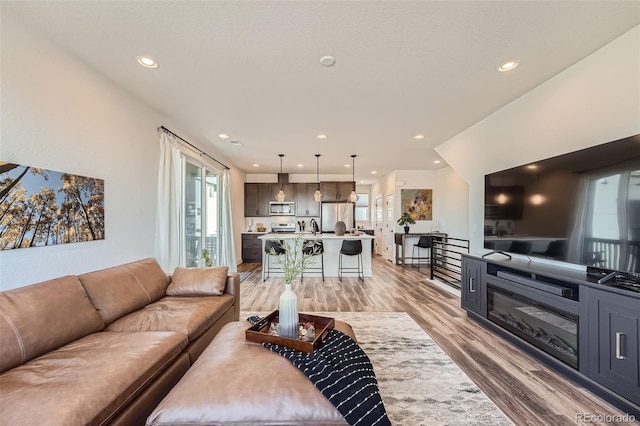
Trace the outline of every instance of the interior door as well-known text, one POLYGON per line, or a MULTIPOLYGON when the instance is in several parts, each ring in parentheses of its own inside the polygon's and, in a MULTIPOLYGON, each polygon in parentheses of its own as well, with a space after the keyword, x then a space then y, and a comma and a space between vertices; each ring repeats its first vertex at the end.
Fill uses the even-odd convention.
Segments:
POLYGON ((394 198, 393 194, 388 194, 386 197, 386 219, 384 240, 385 242, 385 257, 392 262, 395 261, 394 248, 394 231, 393 198, 394 198))
POLYGON ((382 194, 378 194, 375 198, 374 226, 374 238, 375 254, 382 256, 384 251, 383 248, 383 207, 382 194))

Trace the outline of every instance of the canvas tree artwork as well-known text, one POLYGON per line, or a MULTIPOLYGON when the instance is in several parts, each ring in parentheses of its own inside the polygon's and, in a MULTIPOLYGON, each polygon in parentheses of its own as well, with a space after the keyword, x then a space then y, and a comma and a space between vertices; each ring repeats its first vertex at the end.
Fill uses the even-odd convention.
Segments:
POLYGON ((99 240, 105 239, 104 200, 104 180, 5 162, 0 162, 0 250, 23 248, 99 240))
POLYGON ((433 208, 432 191, 431 189, 402 189, 401 194, 402 212, 407 212, 415 220, 432 220, 432 212, 433 208))

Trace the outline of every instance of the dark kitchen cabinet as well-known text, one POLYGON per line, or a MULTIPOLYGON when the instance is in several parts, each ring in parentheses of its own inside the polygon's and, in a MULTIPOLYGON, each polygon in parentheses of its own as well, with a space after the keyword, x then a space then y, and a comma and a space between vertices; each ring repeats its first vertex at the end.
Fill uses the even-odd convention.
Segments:
POLYGON ((295 185, 295 202, 296 216, 305 217, 320 217, 320 202, 316 202, 314 199, 314 194, 317 188, 317 183, 299 183, 295 185))
MULTIPOLYGON (((285 195, 285 201, 296 201, 297 188, 297 184, 286 183, 281 186, 285 195)), ((271 201, 275 201, 278 193, 280 189, 280 185, 276 183, 277 184, 272 184, 272 196, 271 201)), ((293 208, 297 209, 297 205, 293 208)), ((297 216, 297 210, 296 211, 297 216)))
POLYGON ((346 201, 351 193, 354 187, 354 181, 330 181, 328 182, 321 182, 320 187, 323 197, 323 201, 346 201))
POLYGON ((483 277, 482 270, 485 264, 484 262, 466 257, 463 257, 462 262, 461 300, 462 307, 486 317, 486 297, 485 284, 483 277))
POLYGON ((244 233, 246 234, 242 234, 242 260, 247 263, 252 262, 262 263, 262 242, 257 238, 262 234, 248 234, 244 233))
POLYGON ((640 358, 639 354, 640 338, 640 300, 594 289, 589 289, 589 377, 636 404, 640 404, 640 358))
POLYGON ((280 188, 276 185, 269 183, 245 183, 244 189, 245 211, 245 217, 264 217, 269 216, 269 202, 275 200, 275 196, 280 188))

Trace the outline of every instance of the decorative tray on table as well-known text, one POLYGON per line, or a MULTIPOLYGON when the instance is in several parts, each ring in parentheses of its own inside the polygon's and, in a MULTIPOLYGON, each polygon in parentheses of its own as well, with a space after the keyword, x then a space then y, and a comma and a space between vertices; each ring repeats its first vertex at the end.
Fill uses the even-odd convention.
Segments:
POLYGON ((276 310, 246 330, 246 340, 252 341, 258 343, 271 343, 297 350, 307 353, 311 353, 320 347, 329 330, 334 328, 335 324, 334 318, 299 313, 299 333, 297 339, 283 337, 278 335, 279 327, 279 311, 276 310))

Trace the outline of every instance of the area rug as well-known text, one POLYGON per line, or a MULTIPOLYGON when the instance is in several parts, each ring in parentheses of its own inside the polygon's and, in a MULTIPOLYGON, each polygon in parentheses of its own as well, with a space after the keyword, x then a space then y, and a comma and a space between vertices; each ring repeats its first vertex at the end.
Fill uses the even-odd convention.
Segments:
MULTIPOLYGON (((359 343, 371 360, 379 383, 379 387, 387 412, 392 424, 400 426, 441 425, 509 425, 513 424, 497 407, 411 318, 408 314, 396 312, 390 313, 326 312, 313 314, 333 317, 351 324, 357 337, 359 343)), ((265 316, 265 312, 241 312, 241 320, 253 315, 265 316)))

